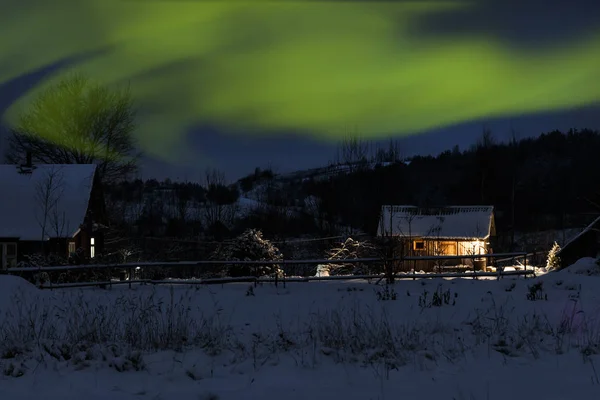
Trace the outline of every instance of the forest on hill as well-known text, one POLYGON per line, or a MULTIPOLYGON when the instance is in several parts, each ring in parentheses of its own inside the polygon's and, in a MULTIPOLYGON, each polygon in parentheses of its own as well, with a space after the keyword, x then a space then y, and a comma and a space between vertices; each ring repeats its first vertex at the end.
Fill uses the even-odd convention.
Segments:
POLYGON ((491 132, 485 130, 478 141, 468 149, 461 151, 457 146, 436 156, 418 156, 403 160, 396 144, 391 141, 388 148, 374 148, 366 142, 353 138, 342 143, 334 161, 319 174, 307 172, 279 175, 270 170, 257 170, 233 184, 227 183, 218 171, 207 171, 205 182, 195 183, 158 182, 154 180, 125 182, 107 187, 107 194, 115 219, 134 221, 145 234, 186 237, 199 235, 217 240, 233 237, 248 228, 260 229, 268 237, 284 238, 311 235, 320 237, 333 234, 359 232, 375 235, 381 204, 405 204, 429 207, 451 205, 494 205, 498 234, 506 241, 513 233, 582 227, 600 212, 600 132, 584 129, 565 132, 554 131, 532 138, 497 141, 491 132), (135 216, 116 206, 117 203, 139 205, 135 216))

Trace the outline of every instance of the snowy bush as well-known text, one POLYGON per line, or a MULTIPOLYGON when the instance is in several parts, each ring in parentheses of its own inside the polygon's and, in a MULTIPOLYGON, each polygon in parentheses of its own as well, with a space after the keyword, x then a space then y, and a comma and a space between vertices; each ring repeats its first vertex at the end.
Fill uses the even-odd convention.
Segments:
MULTIPOLYGON (((52 253, 47 255, 39 253, 31 253, 33 254, 24 255, 24 260, 18 263, 18 268, 38 268, 52 266, 61 266, 69 264, 65 258, 64 258, 52 253)), ((53 281, 56 281, 61 274, 56 272, 51 274, 44 272, 40 272, 29 275, 22 276, 37 286, 46 285, 53 281)))
POLYGON ((552 270, 556 270, 561 267, 560 266, 560 259, 558 255, 561 249, 557 242, 554 242, 553 246, 548 255, 546 266, 546 267, 548 271, 552 270))
MULTIPOLYGON (((360 258, 366 258, 377 257, 378 253, 376 246, 366 241, 361 241, 348 237, 345 241, 340 243, 327 251, 326 256, 328 260, 340 260, 360 258)), ((321 272, 327 272, 332 275, 368 274, 370 272, 368 265, 360 263, 346 263, 344 264, 328 264, 324 266, 321 266, 321 272), (326 267, 327 271, 323 271, 326 267)))
POLYGON ((65 258, 53 253, 51 253, 46 256, 40 253, 32 253, 34 254, 24 255, 25 260, 19 263, 19 267, 37 267, 56 266, 67 265, 68 263, 65 258))
MULTIPOLYGON (((228 243, 216 252, 213 258, 229 261, 273 261, 282 260, 283 257, 278 248, 273 245, 269 240, 263 238, 261 230, 249 229, 232 241, 228 243)), ((278 265, 268 264, 261 265, 253 264, 234 264, 228 267, 228 275, 232 277, 249 276, 263 276, 282 272, 278 265)))

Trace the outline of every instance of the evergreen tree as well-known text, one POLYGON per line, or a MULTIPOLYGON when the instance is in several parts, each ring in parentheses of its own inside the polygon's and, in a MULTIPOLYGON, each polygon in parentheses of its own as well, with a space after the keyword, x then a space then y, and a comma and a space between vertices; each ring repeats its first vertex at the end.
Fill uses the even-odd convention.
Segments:
POLYGON ((557 270, 560 266, 560 258, 558 255, 561 249, 557 242, 554 242, 553 246, 548 255, 547 262, 546 266, 547 270, 557 270))

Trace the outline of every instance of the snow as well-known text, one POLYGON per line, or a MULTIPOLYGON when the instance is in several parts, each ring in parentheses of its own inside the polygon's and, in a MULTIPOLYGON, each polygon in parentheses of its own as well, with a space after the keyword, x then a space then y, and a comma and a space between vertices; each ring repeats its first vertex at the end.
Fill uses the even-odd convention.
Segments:
POLYGON ((557 272, 557 274, 562 275, 578 274, 581 275, 583 274, 588 275, 596 275, 600 274, 600 267, 596 263, 596 259, 590 257, 586 257, 580 259, 574 264, 557 272))
POLYGON ((493 206, 451 206, 428 213, 414 206, 388 206, 382 206, 381 217, 378 232, 387 234, 391 231, 395 235, 418 237, 450 238, 455 239, 461 238, 470 239, 485 239, 490 236, 493 224, 493 206))
POLYGON ((254 199, 242 196, 237 200, 238 207, 238 211, 236 215, 239 219, 247 216, 252 212, 260 207, 264 206, 264 204, 254 199))
POLYGON ((54 175, 54 182, 52 186, 53 196, 57 201, 56 207, 46 215, 46 236, 58 236, 69 237, 75 234, 84 220, 87 210, 96 166, 91 164, 49 165, 35 165, 35 169, 29 174, 20 174, 17 166, 4 164, 0 168, 0 182, 2 205, 0 209, 0 238, 18 238, 22 240, 40 240, 42 235, 42 224, 44 220, 44 206, 39 197, 42 192, 41 188, 48 184, 50 176, 54 175), (52 219, 52 215, 58 215, 60 228, 58 234, 52 219))
POLYGON ((542 398, 552 400, 600 398, 600 376, 597 370, 600 348, 600 278, 588 272, 598 270, 595 259, 586 258, 563 270, 534 278, 402 280, 387 288, 368 281, 336 281, 272 285, 229 284, 193 287, 164 285, 41 291, 17 277, 0 275, 0 391, 0 399, 118 399, 349 399, 471 399, 542 398), (533 302, 526 298, 536 283, 542 283, 545 297, 533 302), (432 305, 434 292, 441 293, 441 306, 432 305))

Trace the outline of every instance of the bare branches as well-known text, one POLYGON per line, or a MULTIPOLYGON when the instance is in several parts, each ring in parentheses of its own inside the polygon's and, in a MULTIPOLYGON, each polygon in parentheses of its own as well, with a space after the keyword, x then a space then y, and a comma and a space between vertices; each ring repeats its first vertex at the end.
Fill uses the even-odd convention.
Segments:
POLYGON ((205 217, 206 224, 209 229, 218 229, 232 224, 235 217, 235 203, 238 197, 238 192, 227 186, 224 174, 216 169, 210 168, 205 171, 205 176, 204 181, 207 192, 206 191, 205 217))
POLYGON ((393 163, 402 160, 402 155, 397 141, 390 139, 388 145, 385 149, 381 147, 377 148, 374 156, 374 160, 379 163, 393 163))
POLYGON ((481 136, 477 141, 476 145, 476 149, 480 150, 481 149, 489 149, 493 147, 496 143, 496 141, 493 135, 491 130, 488 128, 484 128, 481 136))
POLYGON ((53 167, 45 171, 46 176, 36 184, 36 201, 38 208, 36 217, 41 229, 41 241, 43 242, 47 236, 62 237, 65 233, 67 221, 65 211, 59 209, 59 204, 64 192, 65 184, 61 168, 53 167))
POLYGON ((17 123, 8 138, 8 147, 5 157, 7 162, 17 164, 21 162, 29 150, 32 154, 34 162, 48 164, 98 164, 98 169, 103 181, 113 181, 124 178, 135 171, 137 161, 140 155, 136 150, 133 135, 135 127, 135 112, 132 99, 128 90, 117 90, 93 83, 79 75, 73 75, 51 86, 39 94, 28 109, 19 116, 17 123))
POLYGON ((350 165, 367 162, 368 152, 368 143, 364 141, 356 136, 348 136, 342 140, 338 148, 337 161, 341 164, 350 165))

